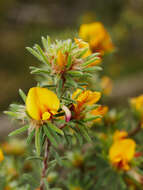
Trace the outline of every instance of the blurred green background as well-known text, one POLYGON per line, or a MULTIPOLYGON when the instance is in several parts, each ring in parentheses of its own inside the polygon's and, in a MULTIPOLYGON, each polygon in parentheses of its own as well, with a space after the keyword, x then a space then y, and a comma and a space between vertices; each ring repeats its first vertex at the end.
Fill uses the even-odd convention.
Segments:
POLYGON ((116 52, 112 55, 106 56, 103 64, 104 70, 102 74, 106 74, 116 81, 121 80, 121 82, 117 83, 121 88, 115 87, 120 91, 125 91, 129 88, 134 88, 137 84, 138 88, 137 90, 135 87, 134 94, 142 93, 143 87, 143 9, 143 0, 92 0, 40 0, 42 1, 34 0, 0 0, 0 37, 1 35, 0 44, 0 111, 6 109, 11 102, 19 100, 18 95, 18 89, 21 88, 26 91, 35 84, 35 83, 32 77, 29 73, 29 66, 38 64, 38 61, 27 52, 25 48, 27 46, 33 46, 35 42, 40 44, 41 36, 49 35, 53 38, 58 38, 63 39, 73 37, 77 34, 80 24, 96 21, 100 21, 105 25, 111 36, 116 47, 116 52), (126 85, 122 87, 122 79, 130 77, 130 79, 134 78, 133 83, 132 80, 126 80, 126 85))

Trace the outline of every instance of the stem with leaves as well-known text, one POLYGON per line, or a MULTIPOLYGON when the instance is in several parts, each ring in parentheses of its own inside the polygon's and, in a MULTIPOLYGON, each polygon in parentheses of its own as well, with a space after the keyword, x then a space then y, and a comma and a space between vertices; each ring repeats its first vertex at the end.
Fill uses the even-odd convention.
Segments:
POLYGON ((46 172, 48 168, 48 164, 49 154, 51 144, 48 138, 47 137, 45 144, 45 151, 44 155, 43 166, 41 178, 40 186, 40 190, 44 190, 44 179, 46 176, 46 172))

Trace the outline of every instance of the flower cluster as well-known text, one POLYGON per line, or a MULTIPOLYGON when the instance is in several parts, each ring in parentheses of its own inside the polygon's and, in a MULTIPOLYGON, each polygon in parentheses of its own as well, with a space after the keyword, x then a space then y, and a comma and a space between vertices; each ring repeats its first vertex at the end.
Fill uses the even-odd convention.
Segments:
POLYGON ((4 112, 12 117, 24 126, 10 133, 9 136, 13 136, 24 132, 28 132, 28 136, 26 141, 13 139, 11 141, 2 143, 2 147, 3 153, 0 149, 0 167, 4 174, 0 178, 5 179, 3 184, 0 183, 0 188, 14 190, 21 190, 25 189, 36 190, 44 190, 48 189, 55 190, 62 190, 66 189, 75 190, 87 190, 106 189, 117 190, 119 189, 124 190, 131 186, 129 181, 139 188, 143 183, 143 178, 141 172, 143 159, 142 156, 142 136, 136 135, 142 130, 143 116, 143 95, 131 99, 130 102, 133 112, 128 114, 124 111, 119 111, 115 109, 111 109, 107 106, 103 104, 105 96, 110 94, 112 90, 112 80, 106 76, 100 77, 99 73, 102 69, 100 64, 102 59, 106 52, 112 52, 115 48, 109 35, 102 23, 97 22, 93 23, 80 25, 79 38, 64 40, 57 40, 53 41, 48 37, 46 38, 42 37, 42 47, 36 44, 33 48, 27 47, 27 50, 41 62, 40 66, 30 67, 31 73, 36 75, 37 85, 31 88, 25 94, 20 88, 19 93, 23 101, 23 105, 17 104, 11 104, 9 110, 4 112), (28 153, 26 144, 35 151, 28 150, 33 154, 24 161, 28 153), (4 160, 3 151, 5 155, 5 160, 4 160), (111 186, 112 181, 113 189, 111 186))

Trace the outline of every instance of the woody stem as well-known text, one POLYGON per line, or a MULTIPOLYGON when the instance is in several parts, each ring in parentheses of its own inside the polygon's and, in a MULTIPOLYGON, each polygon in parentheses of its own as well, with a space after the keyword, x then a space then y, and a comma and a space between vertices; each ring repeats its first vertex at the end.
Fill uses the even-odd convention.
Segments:
POLYGON ((49 140, 50 139, 46 139, 45 146, 45 151, 44 155, 43 166, 41 178, 40 185, 40 190, 44 190, 44 179, 46 176, 46 172, 48 168, 48 162, 50 147, 51 144, 49 140))
POLYGON ((136 135, 141 129, 141 124, 140 121, 135 129, 134 129, 130 132, 129 132, 128 136, 131 136, 129 137, 136 135))

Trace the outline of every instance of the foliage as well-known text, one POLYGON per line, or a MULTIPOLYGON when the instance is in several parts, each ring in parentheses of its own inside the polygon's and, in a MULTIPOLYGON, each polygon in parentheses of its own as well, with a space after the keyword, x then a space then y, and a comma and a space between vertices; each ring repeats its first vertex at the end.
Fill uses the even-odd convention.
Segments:
MULTIPOLYGON (((107 77, 101 78, 99 74, 101 70, 101 61, 107 50, 104 45, 106 39, 113 46, 109 35, 103 27, 103 38, 100 39, 100 45, 96 43, 99 39, 93 39, 88 45, 88 37, 85 42, 81 39, 76 39, 73 41, 70 39, 62 41, 60 40, 51 41, 49 37, 42 37, 42 48, 36 43, 33 48, 27 47, 26 49, 41 62, 37 67, 30 67, 32 74, 36 75, 37 86, 31 88, 26 95, 22 90, 18 90, 23 101, 23 105, 17 104, 11 104, 9 110, 5 112, 20 123, 22 127, 10 133, 10 137, 28 131, 28 136, 26 142, 28 147, 26 148, 25 141, 21 146, 20 142, 6 143, 2 145, 3 151, 12 156, 9 157, 5 156, 5 160, 1 164, 1 188, 14 190, 21 189, 41 190, 48 189, 58 190, 62 189, 79 190, 107 189, 121 190, 142 188, 142 169, 141 165, 143 160, 141 156, 142 149, 141 136, 136 135, 142 129, 142 105, 142 100, 134 99, 134 104, 131 106, 135 112, 131 113, 129 109, 121 111, 111 110, 106 106, 98 104, 103 102, 105 96, 110 93, 112 86, 111 80, 107 77), (30 165, 25 168, 25 162, 30 165), (135 116, 139 112, 140 117, 135 116), (12 176, 8 173, 12 170, 12 176), (10 164, 10 171, 8 164, 10 164)), ((96 38, 94 34, 91 39, 96 38)))

